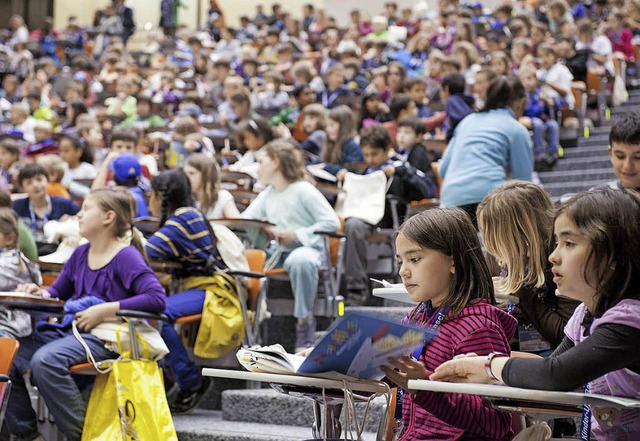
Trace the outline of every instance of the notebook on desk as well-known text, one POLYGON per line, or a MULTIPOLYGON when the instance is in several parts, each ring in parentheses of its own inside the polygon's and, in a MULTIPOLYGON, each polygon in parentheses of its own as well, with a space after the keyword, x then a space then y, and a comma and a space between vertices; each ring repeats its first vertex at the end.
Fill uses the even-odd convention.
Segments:
POLYGON ((246 369, 254 372, 317 374, 331 378, 339 374, 362 379, 381 379, 384 375, 379 367, 388 364, 387 359, 409 354, 425 341, 433 338, 433 331, 423 329, 414 325, 404 324, 384 318, 357 313, 349 313, 337 319, 307 357, 286 353, 280 344, 258 348, 243 348, 238 351, 237 358, 246 369))

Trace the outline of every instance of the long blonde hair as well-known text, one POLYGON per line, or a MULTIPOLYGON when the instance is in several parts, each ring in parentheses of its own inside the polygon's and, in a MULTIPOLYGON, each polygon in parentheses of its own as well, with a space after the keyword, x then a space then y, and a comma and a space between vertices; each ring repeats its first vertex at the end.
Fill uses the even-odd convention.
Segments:
POLYGON ((506 183, 492 191, 479 205, 477 211, 478 222, 487 251, 497 259, 500 265, 507 267, 508 273, 504 287, 505 293, 514 294, 526 284, 540 289, 545 283, 545 271, 549 265, 548 260, 552 247, 552 239, 554 220, 554 210, 553 205, 547 193, 537 185, 524 181, 514 180, 506 183))
MULTIPOLYGON (((200 203, 200 209, 205 213, 216 205, 220 188, 220 178, 217 164, 214 160, 203 154, 198 153, 191 155, 185 163, 201 173, 202 199, 197 201, 200 203)), ((196 189, 191 190, 196 191, 196 189)))

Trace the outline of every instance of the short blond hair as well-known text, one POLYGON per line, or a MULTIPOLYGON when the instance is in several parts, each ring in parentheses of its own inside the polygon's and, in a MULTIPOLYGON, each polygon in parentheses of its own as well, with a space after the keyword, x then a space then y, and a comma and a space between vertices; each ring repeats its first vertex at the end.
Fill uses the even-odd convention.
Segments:
POLYGON ((65 163, 63 159, 59 156, 54 154, 46 154, 37 156, 36 163, 41 166, 46 170, 49 175, 51 182, 60 182, 64 176, 65 170, 65 163))
POLYGON ((506 293, 514 294, 526 284, 532 287, 541 288, 545 283, 545 270, 549 267, 548 258, 552 248, 554 217, 554 208, 551 200, 547 193, 537 185, 526 181, 512 180, 493 190, 479 205, 477 209, 478 222, 487 251, 497 259, 500 265, 507 267, 508 274, 504 288, 506 293))

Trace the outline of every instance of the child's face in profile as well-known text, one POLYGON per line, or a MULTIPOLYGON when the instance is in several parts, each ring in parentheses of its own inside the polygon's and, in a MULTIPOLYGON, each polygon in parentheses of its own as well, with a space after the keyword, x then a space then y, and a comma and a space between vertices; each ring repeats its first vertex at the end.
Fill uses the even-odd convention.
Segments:
POLYGON ((243 134, 244 145, 248 150, 255 151, 259 150, 264 144, 262 138, 254 133, 253 131, 249 130, 245 130, 243 134))
POLYGON ((372 147, 373 146, 361 145, 362 152, 366 163, 369 167, 375 168, 379 167, 387 161, 388 157, 388 150, 372 147))
POLYGON ((24 179, 21 183, 22 188, 27 194, 29 198, 34 199, 42 198, 46 196, 46 192, 49 182, 45 175, 37 175, 33 177, 28 179, 24 179))
POLYGON ((527 92, 534 92, 536 88, 538 81, 536 76, 534 72, 526 72, 520 75, 520 79, 524 87, 527 92))
POLYGON ((88 130, 84 137, 87 142, 92 145, 95 146, 101 143, 103 139, 102 133, 98 125, 96 125, 88 130))
POLYGON ((411 127, 403 126, 398 127, 396 138, 398 146, 406 150, 410 149, 420 141, 418 136, 411 127))
POLYGON ((2 147, 0 147, 0 167, 4 170, 8 170, 18 159, 19 154, 14 154, 2 147))
MULTIPOLYGON (((596 292, 594 280, 586 280, 584 276, 586 267, 587 259, 591 246, 587 238, 583 235, 575 224, 566 214, 563 213, 555 219, 554 234, 557 243, 556 247, 549 257, 549 260, 552 264, 553 281, 557 286, 562 295, 581 301, 589 303, 594 301, 594 296, 596 292)), ((596 278, 595 274, 591 273, 591 278, 596 278)))
POLYGON ((62 139, 59 145, 60 156, 66 163, 75 165, 79 160, 82 154, 82 149, 77 149, 73 146, 72 142, 67 139, 62 139))
POLYGON ((542 68, 546 69, 550 69, 556 62, 556 57, 554 53, 549 51, 540 51, 539 54, 540 64, 542 68))
POLYGON ((0 232, 0 248, 4 249, 5 248, 10 249, 15 248, 16 237, 16 233, 7 233, 7 234, 0 232))
POLYGON ((413 86, 408 90, 408 94, 414 101, 418 103, 422 103, 425 101, 426 95, 426 84, 418 84, 413 86))
POLYGON ((40 128, 34 128, 34 137, 36 142, 42 142, 51 137, 51 131, 46 129, 40 128))
POLYGON ((399 266, 399 274, 411 299, 416 302, 421 302, 431 300, 433 306, 438 307, 446 300, 449 295, 450 286, 454 281, 454 265, 453 258, 440 252, 422 247, 408 238, 401 232, 396 239, 396 250, 399 266))
POLYGON ((134 142, 123 140, 117 140, 112 142, 110 150, 119 154, 127 153, 134 154, 136 153, 136 147, 134 142))

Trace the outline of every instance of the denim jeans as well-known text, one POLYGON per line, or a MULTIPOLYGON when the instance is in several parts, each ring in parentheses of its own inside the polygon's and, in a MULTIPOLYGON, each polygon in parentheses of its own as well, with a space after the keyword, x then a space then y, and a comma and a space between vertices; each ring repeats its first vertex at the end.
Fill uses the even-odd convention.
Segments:
POLYGON ((535 117, 531 119, 532 123, 533 145, 534 155, 536 159, 540 159, 545 156, 552 157, 556 157, 557 155, 559 143, 559 126, 556 120, 550 119, 545 121, 535 117))
POLYGON ((165 313, 169 318, 171 324, 166 324, 162 328, 161 335, 170 351, 164 358, 164 362, 168 365, 175 376, 176 381, 181 390, 188 390, 198 388, 201 384, 202 378, 197 365, 191 361, 178 333, 172 325, 175 320, 181 317, 202 313, 205 297, 205 291, 193 289, 172 295, 167 298, 165 313))
MULTIPOLYGON (((80 440, 86 411, 86 407, 77 384, 69 371, 70 366, 88 361, 85 350, 78 340, 72 335, 71 330, 50 329, 35 332, 30 336, 19 339, 20 346, 10 373, 12 384, 5 420, 10 433, 20 439, 32 439, 38 432, 36 414, 32 407, 23 376, 30 368, 32 382, 36 385, 58 427, 70 441, 80 440)), ((96 361, 115 359, 118 355, 106 349, 103 341, 92 335, 83 333, 82 336, 92 353, 96 361)))

